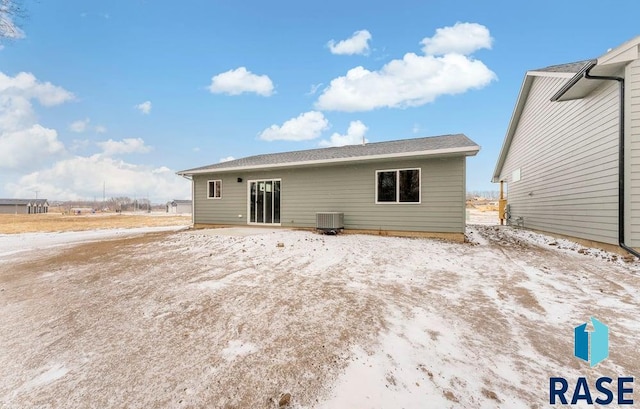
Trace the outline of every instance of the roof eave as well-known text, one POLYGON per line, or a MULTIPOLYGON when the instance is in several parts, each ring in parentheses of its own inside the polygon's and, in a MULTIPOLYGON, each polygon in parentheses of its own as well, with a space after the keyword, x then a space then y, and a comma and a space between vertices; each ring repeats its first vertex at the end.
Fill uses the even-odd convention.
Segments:
POLYGON ((559 101, 565 94, 581 80, 586 72, 597 64, 597 60, 591 60, 586 64, 566 83, 549 99, 553 102, 559 101))
POLYGON ((558 102, 584 98, 591 93, 594 89, 598 87, 598 83, 585 78, 585 73, 591 70, 593 74, 599 75, 610 76, 621 70, 628 63, 640 57, 640 35, 611 50, 596 59, 590 61, 577 73, 555 94, 551 98, 551 102, 558 102))
POLYGON ((371 155, 365 156, 329 159, 283 163, 279 163, 264 165, 254 165, 223 168, 193 169, 176 172, 181 176, 190 176, 200 174, 217 173, 239 171, 285 168, 305 166, 339 164, 386 159, 391 159, 415 157, 448 156, 446 155, 475 156, 480 149, 479 145, 434 150, 405 152, 393 154, 371 155))
POLYGON ((532 73, 528 71, 523 80, 516 102, 516 105, 513 112, 507 129, 507 133, 504 139, 492 179, 493 184, 500 181, 500 174, 514 134, 525 104, 527 98, 529 94, 534 77, 539 76, 538 72, 532 73))

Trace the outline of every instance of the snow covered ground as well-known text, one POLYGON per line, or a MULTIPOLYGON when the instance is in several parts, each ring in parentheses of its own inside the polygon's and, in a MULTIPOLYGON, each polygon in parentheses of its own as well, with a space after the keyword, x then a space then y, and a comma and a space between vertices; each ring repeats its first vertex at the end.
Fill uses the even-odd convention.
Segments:
POLYGON ((3 260, 2 257, 21 252, 32 252, 59 246, 97 241, 114 238, 118 238, 155 232, 174 231, 187 228, 184 226, 159 226, 157 227, 123 228, 77 231, 10 234, 0 234, 0 264, 3 260))
POLYGON ((289 392, 293 408, 548 408, 549 376, 563 376, 573 383, 581 375, 593 381, 600 376, 640 376, 637 341, 640 337, 640 264, 627 262, 612 254, 522 230, 478 225, 468 228, 469 243, 358 235, 324 236, 301 231, 251 229, 235 235, 232 230, 161 232, 18 253, 9 250, 30 240, 0 238, 0 407, 169 407, 276 408, 282 395, 289 392), (573 329, 593 316, 610 327, 610 357, 593 368, 573 356, 573 329))

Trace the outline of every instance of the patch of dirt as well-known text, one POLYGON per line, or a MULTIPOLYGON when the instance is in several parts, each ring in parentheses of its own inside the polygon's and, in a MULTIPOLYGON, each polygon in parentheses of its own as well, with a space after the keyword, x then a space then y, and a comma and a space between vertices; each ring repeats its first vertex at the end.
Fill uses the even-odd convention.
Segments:
POLYGON ((457 403, 459 403, 459 400, 452 391, 448 390, 443 392, 444 397, 448 400, 457 403))
POLYGON ((495 392, 492 391, 485 388, 483 388, 482 391, 483 396, 495 401, 500 402, 500 400, 495 392))
POLYGON ((164 226, 188 226, 191 222, 191 216, 168 216, 163 213, 156 214, 152 213, 143 215, 102 213, 87 215, 73 215, 53 213, 45 214, 21 214, 17 215, 7 214, 0 214, 0 234, 8 234, 42 232, 84 231, 98 229, 164 226))

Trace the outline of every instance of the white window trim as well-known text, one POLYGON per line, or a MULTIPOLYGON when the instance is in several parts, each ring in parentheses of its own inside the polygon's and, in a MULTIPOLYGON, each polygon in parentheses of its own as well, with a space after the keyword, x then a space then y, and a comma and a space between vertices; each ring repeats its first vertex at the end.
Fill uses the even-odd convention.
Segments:
POLYGON ((207 199, 211 199, 218 200, 222 199, 222 180, 220 179, 217 179, 213 180, 207 180, 207 199), (209 183, 214 182, 216 183, 214 184, 219 184, 220 186, 220 195, 219 197, 215 197, 211 196, 210 188, 211 184, 209 183))
POLYGON ((376 170, 374 178, 375 188, 375 204, 384 205, 420 205, 422 196, 422 185, 421 168, 400 168, 398 169, 390 169, 376 170), (419 173, 419 200, 416 202, 403 202, 399 201, 400 194, 399 183, 399 172, 407 170, 417 170, 419 173), (396 202, 378 202, 378 174, 382 172, 396 172, 396 202))

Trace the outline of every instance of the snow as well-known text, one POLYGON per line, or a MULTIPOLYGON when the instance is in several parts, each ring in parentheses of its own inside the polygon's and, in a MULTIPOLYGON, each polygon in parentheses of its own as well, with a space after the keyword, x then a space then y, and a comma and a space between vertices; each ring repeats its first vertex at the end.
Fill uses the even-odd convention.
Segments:
POLYGON ((43 233, 0 234, 0 258, 23 252, 31 252, 35 250, 41 250, 56 247, 102 240, 125 237, 155 232, 172 231, 180 230, 186 228, 183 226, 161 226, 159 227, 121 228, 93 230, 43 233))
POLYGON ((30 381, 25 384, 24 387, 27 390, 38 387, 42 386, 55 381, 61 378, 66 375, 70 371, 62 364, 54 364, 49 368, 39 375, 30 381))
POLYGON ((519 408, 548 407, 548 377, 637 376, 640 371, 636 340, 640 337, 640 265, 604 251, 512 227, 474 225, 467 228, 468 243, 361 235, 325 236, 309 232, 278 229, 222 229, 178 231, 148 240, 110 242, 118 251, 100 245, 101 240, 141 234, 137 229, 121 233, 79 232, 57 242, 54 235, 25 235, 19 240, 0 237, 0 291, 3 319, 0 323, 0 406, 17 407, 276 407, 280 395, 291 392, 293 408, 519 408), (573 357, 573 328, 595 316, 610 327, 610 357, 593 368, 573 357), (21 243, 27 247, 56 246, 40 261, 14 257, 21 243), (74 243, 96 240, 85 254, 73 253, 74 243))
POLYGON ((257 351, 257 346, 249 342, 244 342, 240 340, 231 340, 227 348, 223 349, 221 353, 224 358, 229 361, 241 356, 243 356, 257 351))

